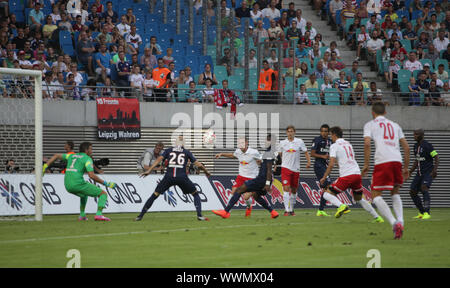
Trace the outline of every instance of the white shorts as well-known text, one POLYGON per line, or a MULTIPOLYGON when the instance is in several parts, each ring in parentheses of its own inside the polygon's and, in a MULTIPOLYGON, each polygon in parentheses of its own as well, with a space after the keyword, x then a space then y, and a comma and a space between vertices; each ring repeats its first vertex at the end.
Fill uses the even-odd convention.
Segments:
MULTIPOLYGON (((102 73, 102 68, 96 68, 95 71, 97 74, 101 75, 102 73)), ((109 69, 111 68, 106 68, 106 74, 109 75, 110 75, 111 70, 109 69)))

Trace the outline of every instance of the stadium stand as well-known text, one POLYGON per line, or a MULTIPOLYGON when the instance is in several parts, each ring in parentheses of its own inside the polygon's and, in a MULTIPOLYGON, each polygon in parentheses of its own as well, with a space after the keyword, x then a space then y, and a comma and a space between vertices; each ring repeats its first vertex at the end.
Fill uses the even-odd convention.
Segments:
MULTIPOLYGON (((395 71, 390 73, 389 58, 394 58, 401 69, 406 69, 411 59, 410 52, 417 52, 418 65, 408 69, 416 76, 425 70, 424 65, 429 63, 431 73, 437 71, 440 63, 445 67, 437 76, 444 83, 448 82, 449 51, 448 42, 448 25, 450 17, 446 1, 421 1, 419 6, 412 1, 380 1, 369 7, 362 0, 294 1, 294 10, 289 11, 287 1, 274 1, 272 8, 270 1, 259 1, 262 16, 241 17, 248 15, 240 10, 242 1, 207 1, 207 7, 187 1, 168 0, 164 1, 100 1, 103 6, 98 8, 93 0, 81 0, 81 13, 69 11, 65 1, 42 1, 39 13, 34 6, 38 1, 9 0, 10 14, 8 18, 2 17, 3 36, 0 44, 2 49, 1 66, 23 68, 37 64, 44 72, 53 71, 51 83, 55 83, 59 72, 70 72, 69 63, 64 66, 55 64, 57 57, 48 57, 50 46, 56 51, 56 55, 68 55, 85 77, 76 85, 86 85, 89 79, 94 79, 98 84, 105 82, 104 70, 114 86, 118 84, 118 54, 122 49, 130 66, 139 65, 142 73, 157 66, 156 60, 164 57, 166 65, 173 61, 175 65, 168 88, 176 89, 180 71, 190 68, 190 72, 184 84, 188 84, 191 78, 196 81, 206 63, 210 63, 220 85, 222 80, 227 79, 231 82, 230 88, 236 90, 257 90, 262 60, 267 59, 277 78, 272 87, 279 103, 290 103, 299 86, 309 74, 315 73, 320 86, 325 73, 334 79, 333 88, 338 88, 342 94, 344 88, 336 84, 338 71, 344 70, 352 89, 358 72, 362 73, 364 83, 375 82, 383 97, 383 101, 393 104, 407 104, 407 97, 402 100, 398 97, 405 74, 395 71), (249 55, 248 49, 255 49, 255 59, 249 59, 249 74, 245 73, 243 59, 249 55), (44 61, 37 60, 36 50, 40 43, 45 43, 44 61), (97 61, 101 44, 106 44, 107 50, 98 67, 97 61), (50 37, 43 39, 39 32, 53 29, 50 37), (52 25, 44 25, 46 16, 52 16, 52 25), (145 48, 151 48, 152 57, 144 56, 145 48), (319 62, 324 64, 325 72, 316 70, 319 62), (374 31, 385 44, 373 40, 374 31), (355 60, 359 63, 355 71, 350 69, 355 60), (360 34, 362 24, 366 27, 367 34, 360 34), (87 40, 81 40, 82 31, 87 32, 87 40), (361 52, 359 58, 354 51, 359 45, 361 52), (166 50, 172 47, 173 54, 167 57, 166 50), (18 57, 20 51, 26 52, 23 60, 18 57), (25 39, 30 41, 31 49, 25 47, 25 39), (76 21, 76 15, 81 15, 81 26, 76 21), (392 73, 392 85, 386 81, 392 73), (289 54, 289 48, 294 49, 295 56, 289 54), (41 19, 38 24, 30 15, 41 19), (8 58, 8 51, 13 51, 12 58, 8 58), (296 72, 289 71, 295 63, 296 72), (145 58, 150 58, 148 64, 144 64, 145 58), (249 41, 244 35, 249 32, 249 41), (132 27, 136 27, 136 32, 132 32, 132 27), (110 57, 113 63, 108 66, 110 57), (16 58, 20 63, 14 64, 16 58), (294 29, 293 20, 297 23, 294 29)), ((448 105, 448 85, 438 85, 443 99, 438 105, 448 105)), ((257 102, 258 92, 238 93, 248 103, 257 102)), ((321 98, 320 104, 334 103, 321 98)), ((130 91, 126 96, 137 95, 130 91)), ((172 97, 173 101, 183 100, 172 97)), ((65 86, 68 80, 64 76, 65 86)), ((330 91, 332 97, 336 91, 330 91)))

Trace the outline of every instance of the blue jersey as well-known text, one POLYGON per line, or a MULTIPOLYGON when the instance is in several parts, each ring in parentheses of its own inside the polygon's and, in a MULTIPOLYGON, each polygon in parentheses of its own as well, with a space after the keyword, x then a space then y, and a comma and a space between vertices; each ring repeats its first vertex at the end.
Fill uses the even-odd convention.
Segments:
POLYGON ((187 177, 186 171, 186 167, 189 159, 193 163, 197 161, 196 159, 190 151, 180 146, 176 147, 167 148, 162 155, 164 159, 162 161, 168 160, 168 164, 166 173, 164 177, 187 177))
POLYGON ((419 143, 415 143, 414 148, 414 154, 416 158, 416 161, 418 161, 418 175, 428 174, 429 173, 433 170, 434 166, 433 158, 437 156, 438 154, 434 149, 433 145, 427 141, 423 140, 419 143))
MULTIPOLYGON (((316 153, 320 155, 325 155, 329 154, 329 150, 332 143, 331 139, 329 138, 324 139, 322 136, 317 136, 319 137, 314 138, 311 150, 315 150, 315 154, 316 153)), ((328 160, 320 158, 315 158, 315 167, 319 166, 326 167, 328 164, 328 160)))

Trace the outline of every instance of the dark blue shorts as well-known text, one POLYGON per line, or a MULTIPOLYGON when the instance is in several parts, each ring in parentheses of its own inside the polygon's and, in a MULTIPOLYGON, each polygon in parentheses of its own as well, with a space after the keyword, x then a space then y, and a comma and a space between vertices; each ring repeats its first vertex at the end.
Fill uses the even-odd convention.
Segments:
POLYGON ((167 190, 172 186, 176 185, 177 186, 182 190, 183 194, 191 194, 197 191, 194 183, 186 176, 179 177, 175 177, 165 176, 160 182, 155 189, 155 191, 161 194, 165 192, 167 190))
POLYGON ((265 179, 259 179, 255 178, 255 179, 248 180, 243 183, 246 185, 248 193, 249 192, 255 192, 260 195, 264 195, 268 193, 267 192, 264 188, 265 186, 265 179))
POLYGON ((416 192, 421 191, 421 187, 424 185, 428 188, 430 188, 433 181, 431 174, 431 173, 432 172, 420 175, 416 174, 416 175, 413 180, 410 187, 411 190, 416 192))
MULTIPOLYGON (((315 165, 314 167, 314 171, 317 179, 318 181, 322 178, 325 173, 328 167, 320 165, 315 165)), ((331 185, 332 182, 329 176, 326 179, 326 180, 322 186, 321 184, 321 188, 324 188, 330 185, 331 185)))

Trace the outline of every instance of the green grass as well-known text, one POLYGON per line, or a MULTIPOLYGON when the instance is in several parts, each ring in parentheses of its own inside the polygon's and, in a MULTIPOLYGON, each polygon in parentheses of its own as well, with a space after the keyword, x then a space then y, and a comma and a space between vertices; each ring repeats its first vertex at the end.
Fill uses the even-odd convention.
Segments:
MULTIPOLYGON (((450 209, 433 209, 431 220, 413 220, 417 210, 405 209, 405 232, 402 240, 394 240, 390 225, 386 223, 379 224, 371 223, 370 217, 364 210, 356 209, 339 219, 315 216, 315 210, 297 210, 297 217, 281 217, 272 220, 266 211, 254 211, 250 219, 243 218, 244 210, 233 210, 230 219, 222 219, 208 211, 203 214, 211 219, 207 222, 196 221, 195 212, 148 213, 142 222, 132 222, 136 214, 110 214, 112 221, 108 223, 94 222, 91 214, 89 222, 78 222, 75 215, 45 216, 43 222, 9 221, 0 223, 0 267, 65 267, 69 260, 66 256, 68 249, 79 249, 81 256, 81 267, 233 267, 357 267, 364 268, 369 260, 366 256, 368 249, 378 249, 381 254, 381 267, 450 267, 450 209)), ((335 209, 327 209, 334 215, 335 209)))

